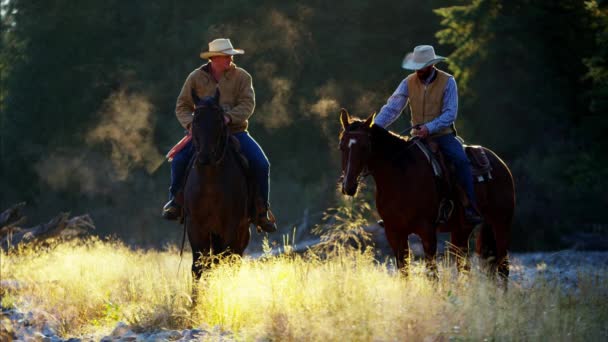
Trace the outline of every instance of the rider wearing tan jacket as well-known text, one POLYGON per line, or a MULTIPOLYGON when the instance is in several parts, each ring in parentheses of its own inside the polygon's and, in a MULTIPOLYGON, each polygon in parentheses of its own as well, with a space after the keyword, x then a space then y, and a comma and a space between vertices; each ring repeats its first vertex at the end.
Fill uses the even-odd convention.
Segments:
MULTIPOLYGON (((198 98, 203 99, 209 96, 214 96, 218 89, 220 94, 219 103, 224 111, 224 120, 228 125, 233 136, 239 140, 241 151, 248 160, 258 186, 258 197, 256 201, 257 215, 254 219, 255 223, 262 231, 273 232, 277 230, 273 215, 269 214, 269 172, 270 164, 265 154, 260 146, 248 132, 248 120, 252 116, 255 106, 255 93, 253 88, 251 75, 243 69, 236 66, 233 61, 233 55, 245 54, 243 50, 233 48, 229 39, 219 38, 209 43, 209 51, 201 53, 201 58, 210 60, 209 62, 191 72, 186 79, 177 100, 175 114, 180 124, 189 131, 193 119, 192 115, 195 106, 192 94, 195 93, 198 98)), ((171 220, 176 219, 181 211, 180 207, 174 200, 177 193, 182 186, 187 167, 193 154, 192 141, 181 139, 188 142, 172 156, 171 167, 170 201, 163 207, 163 217, 171 220)))
POLYGON ((220 100, 220 105, 225 111, 225 115, 230 118, 230 122, 229 127, 233 133, 246 131, 248 127, 248 120, 253 113, 255 105, 255 95, 252 83, 252 77, 244 69, 237 67, 232 61, 218 82, 214 78, 209 71, 212 63, 208 63, 190 73, 185 82, 177 99, 176 108, 176 116, 181 125, 187 130, 192 121, 192 113, 194 105, 190 90, 194 89, 199 98, 203 98, 209 96, 213 96, 218 88, 221 95, 220 100))

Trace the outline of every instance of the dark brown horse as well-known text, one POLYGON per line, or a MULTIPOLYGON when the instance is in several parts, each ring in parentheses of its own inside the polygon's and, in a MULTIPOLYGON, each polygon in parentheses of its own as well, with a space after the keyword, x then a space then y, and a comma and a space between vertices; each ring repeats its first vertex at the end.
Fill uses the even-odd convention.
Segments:
POLYGON ((200 100, 193 93, 193 99, 196 106, 192 123, 193 146, 195 150, 193 165, 189 172, 184 192, 184 207, 186 215, 186 228, 193 255, 192 272, 196 283, 200 278, 203 270, 203 265, 198 258, 221 254, 233 254, 242 255, 249 242, 250 236, 249 226, 250 220, 249 212, 251 200, 250 191, 248 187, 246 173, 240 161, 238 153, 231 145, 230 131, 224 120, 224 113, 218 104, 219 92, 213 97, 208 97, 200 100))
MULTIPOLYGON (((409 256, 408 235, 412 233, 419 235, 422 241, 427 265, 435 270, 435 258, 437 242, 437 231, 451 233, 451 244, 463 252, 467 252, 469 237, 474 227, 465 223, 462 205, 457 205, 448 222, 442 225, 433 224, 436 220, 441 198, 437 188, 432 169, 423 152, 411 141, 388 131, 381 127, 373 124, 373 115, 366 120, 351 119, 347 111, 342 109, 340 117, 343 129, 340 139, 343 175, 342 192, 353 197, 356 193, 359 179, 362 172, 367 169, 376 183, 376 208, 384 221, 386 237, 395 255, 398 267, 407 274, 406 258, 409 256)), ((481 227, 477 242, 477 253, 488 262, 491 267, 506 279, 509 273, 509 265, 507 255, 510 237, 510 227, 514 211, 514 189, 512 176, 505 163, 490 150, 485 149, 493 169, 491 181, 474 185, 479 207, 485 222, 481 227)))

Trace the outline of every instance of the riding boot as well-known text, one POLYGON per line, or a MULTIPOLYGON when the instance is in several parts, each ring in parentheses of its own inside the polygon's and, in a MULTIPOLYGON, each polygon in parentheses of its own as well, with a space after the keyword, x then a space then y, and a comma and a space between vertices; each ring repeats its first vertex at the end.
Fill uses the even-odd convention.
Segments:
POLYGON ((269 208, 269 204, 264 202, 262 199, 258 199, 256 204, 257 212, 256 222, 255 223, 257 227, 258 232, 262 231, 270 233, 277 231, 276 219, 272 213, 269 208))
POLYGON ((171 196, 170 200, 166 203, 163 209, 162 217, 168 220, 177 220, 181 215, 181 206, 175 202, 175 200, 174 196, 171 196))
POLYGON ((475 226, 483 222, 483 219, 478 210, 477 210, 472 206, 470 205, 464 208, 464 217, 466 222, 470 224, 475 226))

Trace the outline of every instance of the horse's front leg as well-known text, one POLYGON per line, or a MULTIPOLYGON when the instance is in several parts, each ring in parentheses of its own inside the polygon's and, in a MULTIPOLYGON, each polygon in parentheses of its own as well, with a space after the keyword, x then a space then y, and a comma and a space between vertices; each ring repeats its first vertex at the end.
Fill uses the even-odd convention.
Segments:
POLYGON ((385 222, 385 232, 390 246, 395 256, 397 269, 406 277, 409 275, 409 262, 410 260, 408 240, 408 234, 398 230, 391 226, 390 223, 385 222))
POLYGON ((438 280, 438 273, 436 260, 437 242, 437 234, 434 227, 431 226, 433 225, 429 225, 424 229, 422 234, 419 234, 421 238, 425 255, 425 261, 427 270, 429 278, 434 280, 438 280))
POLYGON ((189 234, 189 239, 192 251, 192 264, 191 268, 192 276, 192 296, 193 306, 196 305, 198 294, 198 285, 204 269, 208 268, 208 264, 209 260, 207 259, 210 255, 211 251, 210 244, 210 239, 203 236, 209 234, 202 234, 195 237, 189 234))
POLYGON ((469 254, 469 250, 468 243, 471 230, 465 226, 450 228, 451 234, 451 238, 450 253, 455 257, 456 261, 457 268, 459 272, 465 271, 465 272, 470 270, 469 254))

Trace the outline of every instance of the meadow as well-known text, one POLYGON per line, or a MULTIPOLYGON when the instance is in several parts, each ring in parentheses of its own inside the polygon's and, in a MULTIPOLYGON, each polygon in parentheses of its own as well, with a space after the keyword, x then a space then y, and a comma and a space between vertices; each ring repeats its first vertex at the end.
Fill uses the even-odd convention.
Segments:
POLYGON ((289 253, 289 246, 281 246, 281 255, 273 255, 271 246, 265 243, 265 253, 259 258, 225 258, 207 272, 200 283, 197 305, 192 305, 191 296, 190 255, 186 253, 181 263, 176 246, 161 251, 133 249, 118 241, 93 238, 43 247, 22 248, 1 253, 2 307, 33 313, 34 320, 54 326, 59 335, 66 337, 95 336, 97 340, 111 333, 118 322, 124 322, 137 332, 163 329, 212 328, 234 340, 307 340, 350 341, 421 340, 430 341, 453 340, 577 340, 581 341, 606 340, 608 315, 608 270, 581 271, 575 286, 563 287, 559 280, 539 280, 525 287, 512 280, 506 292, 474 267, 466 274, 458 273, 447 257, 439 264, 439 280, 428 280, 422 266, 414 262, 408 279, 395 270, 390 257, 380 262, 370 248, 360 249, 334 244, 329 254, 312 251, 302 254, 289 253))

